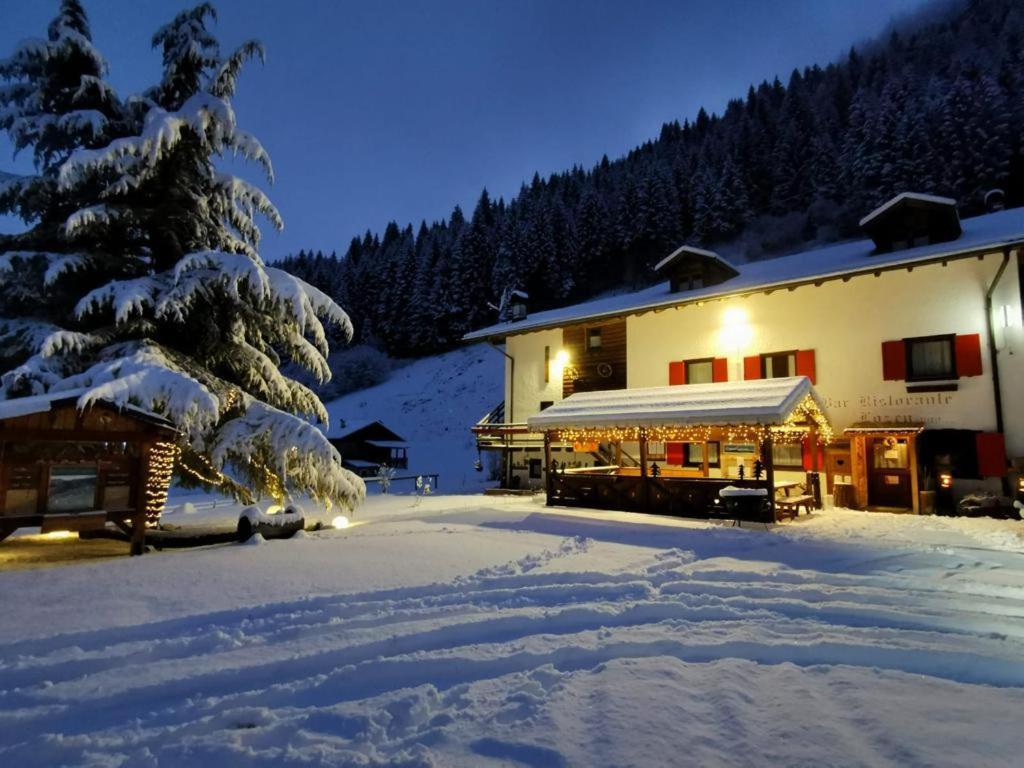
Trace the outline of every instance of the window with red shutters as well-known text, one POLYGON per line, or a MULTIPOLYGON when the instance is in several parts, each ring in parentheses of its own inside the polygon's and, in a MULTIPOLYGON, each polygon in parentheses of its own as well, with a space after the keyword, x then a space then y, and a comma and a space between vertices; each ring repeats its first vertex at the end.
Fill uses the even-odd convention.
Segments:
POLYGON ((883 341, 882 346, 883 372, 883 379, 887 381, 906 380, 906 355, 905 344, 903 340, 883 341))
POLYGON ((996 432, 989 433, 977 433, 976 438, 976 447, 979 472, 982 477, 1000 477, 1005 474, 1007 465, 1004 434, 996 432))
POLYGON ((796 376, 805 376, 810 380, 812 384, 816 384, 816 371, 815 350, 799 350, 796 352, 795 369, 796 376))
POLYGON ((981 341, 979 334, 969 334, 965 335, 956 335, 955 342, 956 373, 961 377, 982 375, 981 341))
POLYGON ((674 361, 669 363, 669 385, 679 385, 686 384, 686 369, 685 362, 681 361, 674 361))
POLYGON ((760 355, 744 357, 744 380, 762 379, 761 360, 760 355))
POLYGON ((727 358, 715 358, 713 361, 713 382, 723 382, 728 381, 728 362, 727 358))

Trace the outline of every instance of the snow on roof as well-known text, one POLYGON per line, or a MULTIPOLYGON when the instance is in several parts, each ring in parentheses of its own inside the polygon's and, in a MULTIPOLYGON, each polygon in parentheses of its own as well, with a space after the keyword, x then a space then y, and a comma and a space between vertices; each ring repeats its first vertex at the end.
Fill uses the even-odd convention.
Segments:
POLYGON ((912 200, 950 206, 954 207, 955 211, 956 201, 950 198, 920 193, 908 192, 904 192, 897 195, 869 213, 859 221, 859 226, 863 226, 894 206, 905 200, 912 200))
POLYGON ((329 429, 326 436, 330 439, 338 439, 346 437, 363 429, 377 422, 376 420, 362 420, 354 421, 346 421, 340 426, 329 429))
POLYGON ((502 322, 468 333, 462 338, 467 341, 487 339, 594 319, 618 316, 784 286, 806 281, 832 279, 859 273, 870 273, 881 269, 894 268, 932 259, 964 255, 1024 242, 1024 208, 1016 208, 964 220, 962 236, 954 241, 919 246, 884 254, 874 254, 875 244, 869 239, 845 242, 786 256, 743 264, 741 274, 724 283, 688 291, 683 294, 671 292, 667 281, 639 291, 609 296, 570 306, 532 313, 529 318, 513 322, 502 322))
POLYGON ((688 245, 684 245, 676 250, 656 264, 654 268, 655 271, 660 271, 669 265, 679 257, 685 255, 695 255, 710 259, 719 262, 733 272, 738 272, 737 268, 713 251, 703 249, 688 245))
MULTIPOLYGON (((49 412, 54 406, 76 402, 76 406, 81 409, 80 403, 82 396, 89 392, 88 387, 68 390, 51 392, 40 395, 16 398, 0 401, 0 420, 8 419, 33 414, 49 412)), ((112 404, 118 410, 128 411, 139 415, 147 419, 167 425, 172 425, 169 421, 160 415, 132 405, 128 405, 122 408, 112 404)))
POLYGON ((783 378, 576 393, 529 418, 527 422, 531 431, 600 427, 650 427, 667 426, 770 425, 783 423, 808 396, 813 397, 823 411, 822 405, 807 376, 783 378))
POLYGON ((357 468, 375 468, 379 466, 378 462, 374 462, 358 459, 343 459, 343 464, 345 464, 357 468))
POLYGON ((372 446, 382 448, 404 448, 408 446, 407 442, 399 440, 367 440, 366 443, 372 446))

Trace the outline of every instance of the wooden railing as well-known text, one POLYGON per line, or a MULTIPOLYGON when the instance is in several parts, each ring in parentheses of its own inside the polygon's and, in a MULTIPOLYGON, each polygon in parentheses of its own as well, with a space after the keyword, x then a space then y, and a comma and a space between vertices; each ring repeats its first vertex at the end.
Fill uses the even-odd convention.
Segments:
POLYGON ((634 475, 576 472, 554 472, 549 479, 548 505, 656 513, 686 517, 706 518, 721 489, 728 486, 754 488, 768 488, 765 480, 744 480, 733 478, 642 477, 634 475))

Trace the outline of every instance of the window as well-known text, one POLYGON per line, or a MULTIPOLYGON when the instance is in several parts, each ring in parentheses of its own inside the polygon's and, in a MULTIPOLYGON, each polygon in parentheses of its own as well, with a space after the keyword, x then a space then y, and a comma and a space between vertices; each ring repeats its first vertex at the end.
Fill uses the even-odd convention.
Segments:
POLYGON ((689 361, 686 361, 686 382, 689 384, 695 384, 712 383, 714 380, 713 359, 709 358, 689 361))
POLYGON ((529 459, 529 479, 540 479, 542 476, 542 459, 529 459))
POLYGON ((785 469, 803 469, 803 448, 801 443, 773 443, 772 448, 772 460, 774 468, 785 469))
POLYGON ((587 347, 588 351, 599 350, 602 346, 602 328, 591 328, 587 330, 587 347))
MULTIPOLYGON (((684 465, 694 467, 703 467, 703 452, 704 444, 700 443, 686 443, 684 446, 684 465)), ((708 461, 709 467, 720 467, 720 444, 717 442, 708 442, 708 461)))
POLYGON ((539 411, 543 411, 550 407, 554 404, 554 401, 540 401, 539 411))
POLYGON ((796 354, 794 351, 771 353, 761 355, 761 374, 762 378, 773 378, 790 377, 796 375, 796 354))
POLYGON ((47 508, 47 512, 77 512, 95 509, 95 497, 97 481, 97 470, 95 466, 56 465, 51 468, 47 508))
POLYGON ((906 381, 930 381, 957 378, 956 360, 954 343, 955 335, 926 337, 905 339, 906 361, 906 381))

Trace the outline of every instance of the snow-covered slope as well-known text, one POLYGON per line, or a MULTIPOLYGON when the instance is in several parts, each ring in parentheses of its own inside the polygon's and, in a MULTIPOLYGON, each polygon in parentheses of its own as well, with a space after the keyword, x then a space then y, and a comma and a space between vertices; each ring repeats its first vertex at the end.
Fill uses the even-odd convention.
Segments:
MULTIPOLYGON (((504 357, 484 343, 416 361, 394 372, 389 380, 377 386, 351 393, 327 404, 332 428, 344 421, 380 420, 409 442, 409 471, 398 474, 439 473, 439 491, 446 493, 480 490, 486 483, 484 473, 474 471, 476 451, 470 427, 501 400, 504 357)), ((394 486, 399 491, 410 488, 406 482, 394 486)))

